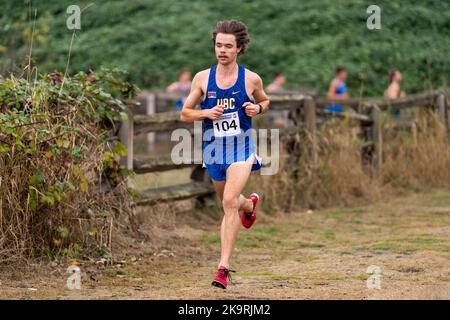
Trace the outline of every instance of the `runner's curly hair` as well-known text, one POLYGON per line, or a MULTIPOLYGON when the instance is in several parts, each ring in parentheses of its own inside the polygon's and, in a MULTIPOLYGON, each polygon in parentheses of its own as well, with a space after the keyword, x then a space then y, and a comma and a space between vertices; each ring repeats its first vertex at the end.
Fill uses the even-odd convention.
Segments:
POLYGON ((232 34, 235 36, 237 45, 238 48, 242 48, 238 55, 245 53, 247 46, 250 41, 250 39, 246 25, 242 22, 237 20, 225 20, 217 22, 215 29, 213 32, 212 39, 214 45, 215 45, 216 39, 218 33, 232 34))

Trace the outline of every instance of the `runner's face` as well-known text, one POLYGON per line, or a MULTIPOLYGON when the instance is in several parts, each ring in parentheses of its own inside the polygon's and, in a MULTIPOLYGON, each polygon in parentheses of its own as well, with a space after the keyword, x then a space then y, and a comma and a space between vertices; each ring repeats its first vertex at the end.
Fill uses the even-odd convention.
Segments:
POLYGON ((235 36, 231 34, 218 33, 216 37, 215 50, 217 60, 220 64, 227 65, 231 63, 236 61, 239 51, 240 53, 240 48, 237 48, 237 45, 235 36))

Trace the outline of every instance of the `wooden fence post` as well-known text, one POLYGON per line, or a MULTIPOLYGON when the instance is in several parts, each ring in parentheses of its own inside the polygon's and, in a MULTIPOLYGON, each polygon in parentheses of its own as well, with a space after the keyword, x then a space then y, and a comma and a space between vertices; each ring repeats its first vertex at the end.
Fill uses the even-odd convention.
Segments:
POLYGON ((447 115, 447 129, 449 137, 450 137, 450 104, 448 99, 445 95, 445 107, 447 115))
MULTIPOLYGON (((151 115, 156 113, 156 97, 155 93, 151 92, 146 96, 146 115, 151 115)), ((149 144, 153 144, 155 141, 155 133, 153 132, 151 132, 147 134, 147 140, 149 144)))
POLYGON ((443 94, 439 94, 436 101, 438 114, 440 119, 446 127, 447 128, 448 128, 446 106, 446 99, 444 95, 443 94))
POLYGON ((304 117, 306 133, 306 136, 309 136, 311 140, 312 156, 314 166, 317 164, 317 148, 316 125, 316 106, 314 101, 312 97, 305 97, 304 104, 304 117))
POLYGON ((127 171, 129 170, 133 170, 133 162, 134 150, 133 146, 134 132, 134 123, 132 111, 129 108, 127 111, 127 119, 121 123, 121 126, 119 131, 119 135, 120 141, 124 144, 127 149, 127 156, 122 158, 122 163, 125 167, 127 171))
POLYGON ((374 151, 375 149, 373 160, 373 164, 376 174, 378 174, 383 162, 383 146, 382 125, 381 112, 380 108, 376 105, 371 105, 371 117, 373 122, 371 130, 371 139, 374 145, 374 151))

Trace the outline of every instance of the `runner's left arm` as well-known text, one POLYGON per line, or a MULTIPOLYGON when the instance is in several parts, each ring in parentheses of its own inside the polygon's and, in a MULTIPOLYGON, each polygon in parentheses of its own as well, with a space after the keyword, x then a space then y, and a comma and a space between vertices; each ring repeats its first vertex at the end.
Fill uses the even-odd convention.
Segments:
POLYGON ((263 88, 263 83, 261 78, 256 74, 254 73, 250 75, 250 79, 253 86, 253 97, 256 103, 247 102, 243 104, 244 107, 248 116, 252 117, 260 113, 260 109, 259 104, 262 107, 261 114, 266 113, 269 109, 270 102, 263 88))

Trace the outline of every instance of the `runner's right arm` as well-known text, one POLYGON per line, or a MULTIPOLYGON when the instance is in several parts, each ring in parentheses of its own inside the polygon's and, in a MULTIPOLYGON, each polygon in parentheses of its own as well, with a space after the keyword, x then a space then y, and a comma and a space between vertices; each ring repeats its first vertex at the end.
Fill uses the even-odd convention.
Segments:
POLYGON ((202 120, 208 118, 212 120, 218 120, 223 113, 224 107, 222 106, 217 106, 211 109, 196 110, 195 107, 200 103, 202 98, 204 94, 202 87, 202 82, 205 76, 208 77, 208 73, 204 71, 197 73, 193 79, 190 93, 186 100, 182 109, 180 117, 181 121, 189 123, 202 120))

